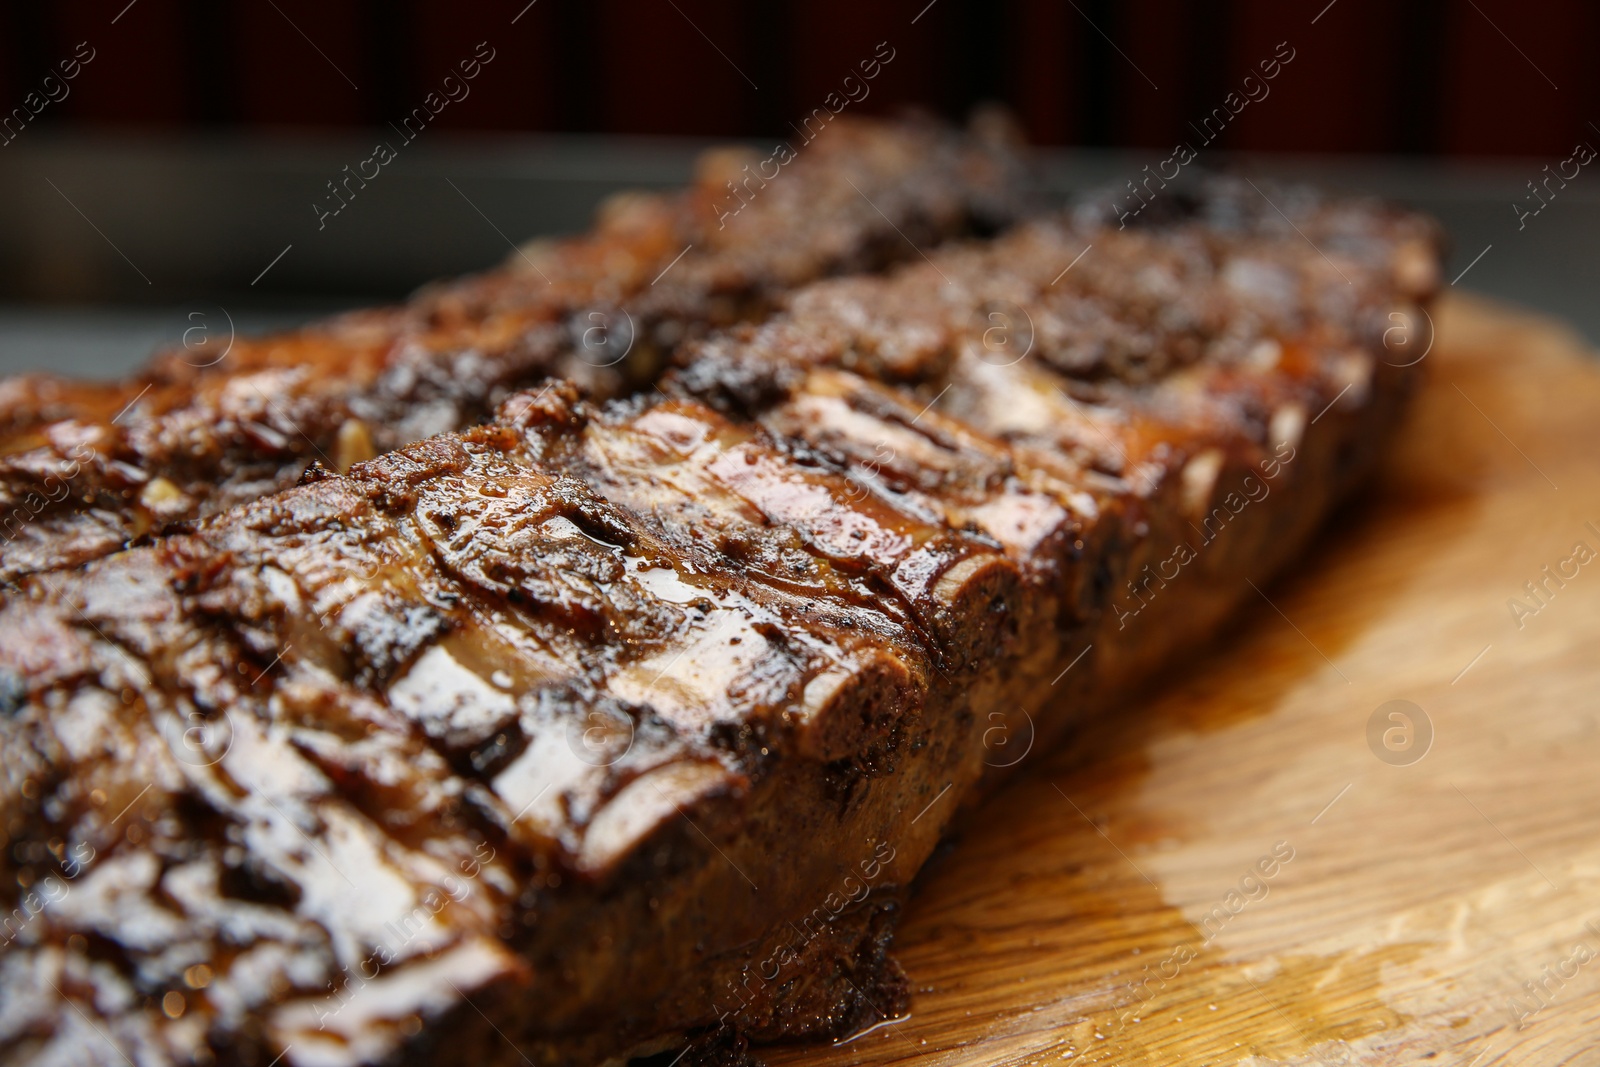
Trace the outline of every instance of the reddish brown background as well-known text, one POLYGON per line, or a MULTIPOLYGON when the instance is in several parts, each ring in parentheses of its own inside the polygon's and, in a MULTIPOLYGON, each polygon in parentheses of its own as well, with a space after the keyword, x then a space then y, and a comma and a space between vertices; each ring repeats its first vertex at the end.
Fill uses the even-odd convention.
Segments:
POLYGON ((9 109, 82 39, 98 51, 63 103, 47 108, 38 125, 61 129, 196 130, 375 126, 409 111, 478 41, 487 40, 497 53, 465 102, 446 108, 437 125, 452 129, 769 136, 811 109, 883 39, 898 51, 860 111, 917 103, 954 116, 981 100, 1005 100, 1040 144, 1168 146, 1284 39, 1297 51, 1265 101, 1246 107, 1219 145, 1232 149, 1563 156, 1600 113, 1600 66, 1586 53, 1600 37, 1600 4, 1578 0, 1334 0, 1227 0, 937 0, 912 24, 927 0, 538 0, 512 25, 527 0, 468 3, 362 0, 137 0, 87 0, 57 7, 21 2, 0 8, 0 88, 9 109))

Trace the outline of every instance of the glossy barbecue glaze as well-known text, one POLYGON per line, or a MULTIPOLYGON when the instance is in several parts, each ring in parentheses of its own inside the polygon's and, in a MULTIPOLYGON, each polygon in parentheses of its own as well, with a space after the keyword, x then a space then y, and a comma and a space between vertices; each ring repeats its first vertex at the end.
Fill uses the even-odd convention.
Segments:
POLYGON ((162 354, 146 372, 120 382, 93 385, 38 374, 0 382, 0 531, 8 541, 0 578, 83 562, 174 521, 211 513, 291 486, 312 460, 337 469, 411 442, 483 421, 507 393, 552 374, 570 377, 600 396, 653 377, 675 345, 708 329, 766 315, 783 291, 829 274, 876 269, 954 235, 987 231, 1017 215, 1026 183, 1000 129, 960 137, 932 123, 839 120, 768 183, 750 168, 756 155, 727 149, 703 157, 696 185, 678 195, 628 194, 608 203, 588 236, 523 248, 495 272, 430 287, 401 307, 353 313, 285 335, 235 339, 224 357, 179 349, 162 354))
POLYGON ((953 815, 1002 764, 984 744, 994 714, 1028 710, 1044 742, 1178 648, 1202 639, 1241 594, 1297 551, 1339 494, 1372 463, 1411 381, 1381 342, 1390 312, 1427 298, 1434 284, 1434 231, 1423 221, 1369 206, 1284 197, 1304 238, 1232 186, 1213 186, 1195 214, 1152 230, 1117 230, 1083 216, 1041 220, 988 244, 949 249, 886 277, 825 282, 797 291, 780 317, 687 346, 684 366, 636 397, 596 404, 559 381, 508 398, 488 426, 435 437, 219 515, 78 569, 23 578, 0 610, 0 735, 11 928, 0 964, 0 1033, 6 1061, 293 1063, 589 1063, 700 1038, 709 1057, 754 1041, 841 1034, 905 1003, 886 944, 898 902, 953 815), (1168 568, 1180 539, 1198 546, 1175 574, 1168 568))

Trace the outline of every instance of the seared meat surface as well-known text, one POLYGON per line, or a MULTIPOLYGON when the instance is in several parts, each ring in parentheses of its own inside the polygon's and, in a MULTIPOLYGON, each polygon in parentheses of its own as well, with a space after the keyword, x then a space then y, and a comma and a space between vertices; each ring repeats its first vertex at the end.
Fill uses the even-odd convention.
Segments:
POLYGON ((777 316, 690 342, 658 388, 601 401, 560 380, 507 397, 487 425, 431 438, 220 513, 78 568, 21 577, 0 608, 5 926, 0 959, 0 1059, 7 1063, 379 1063, 587 1064, 698 1040, 712 1047, 840 1034, 901 1007, 906 990, 884 950, 900 900, 952 817, 995 774, 982 741, 992 711, 1028 710, 1044 743, 1213 628, 1244 594, 1292 557, 1378 454, 1418 370, 1384 348, 1384 331, 1436 286, 1436 233, 1426 221, 1372 205, 1275 193, 1292 225, 1245 187, 1216 182, 1186 214, 1151 228, 1120 230, 1083 213, 1038 219, 992 241, 939 249, 884 277, 855 277, 801 287, 777 316))
POLYGON ((234 341, 224 357, 178 349, 161 354, 145 373, 102 385, 37 375, 0 381, 0 532, 7 541, 0 579, 94 559, 166 524, 214 512, 292 486, 311 462, 335 469, 441 432, 464 429, 485 420, 507 393, 552 374, 579 380, 593 395, 608 395, 654 377, 673 347, 711 328, 763 317, 789 288, 832 274, 877 269, 955 235, 989 231, 1015 217, 1027 195, 1020 164, 997 129, 964 137, 928 122, 883 123, 843 118, 828 126, 769 182, 754 151, 721 150, 702 158, 697 183, 678 195, 622 195, 604 207, 592 234, 523 249, 496 271, 427 288, 404 306, 347 314, 288 334, 234 341))

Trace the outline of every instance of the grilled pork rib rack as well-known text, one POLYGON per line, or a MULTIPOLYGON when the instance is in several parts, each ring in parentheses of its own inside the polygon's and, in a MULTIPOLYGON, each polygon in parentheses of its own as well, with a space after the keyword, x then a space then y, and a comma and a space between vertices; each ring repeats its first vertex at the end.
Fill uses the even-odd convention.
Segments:
POLYGON ((92 559, 152 530, 291 487, 311 461, 336 469, 444 431, 465 429, 486 419, 505 394, 553 374, 581 381, 593 395, 607 395, 655 376, 673 347, 712 327, 764 316, 789 289, 827 275, 880 268, 952 236, 988 232, 1016 217, 1027 201, 1027 184, 1002 122, 984 119, 965 137, 923 120, 894 123, 838 119, 773 177, 757 153, 726 149, 703 157, 696 184, 678 195, 632 194, 611 201, 591 235, 519 251, 498 271, 425 289, 405 306, 350 314, 289 334, 233 341, 224 358, 212 351, 173 350, 135 377, 103 386, 39 375, 0 381, 0 530, 7 542, 0 580, 92 559))
POLYGON ((21 578, 0 611, 0 729, 10 921, 0 962, 0 1056, 7 1064, 192 1062, 309 1067, 382 1063, 584 1064, 682 1046, 839 1035, 901 1007, 906 993, 885 949, 901 899, 954 813, 987 782, 989 713, 1027 711, 1043 744, 1214 628, 1242 597, 1301 550, 1330 507, 1374 465, 1418 371, 1382 341, 1437 285, 1436 233, 1427 221, 1372 205, 1273 191, 1281 215, 1251 187, 1217 180, 1160 226, 1120 229, 1086 211, 1029 222, 992 241, 937 249, 886 276, 823 281, 798 289, 777 316, 690 342, 659 387, 603 402, 560 380, 508 397, 487 425, 437 436, 232 509, 82 567, 21 578))

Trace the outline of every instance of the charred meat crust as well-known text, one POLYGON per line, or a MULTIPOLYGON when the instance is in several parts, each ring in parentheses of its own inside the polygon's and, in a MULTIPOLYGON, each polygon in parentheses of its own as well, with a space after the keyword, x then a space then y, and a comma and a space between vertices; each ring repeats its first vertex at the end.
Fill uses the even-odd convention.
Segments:
POLYGON ((326 1065, 385 1062, 590 1063, 695 1041, 708 1059, 737 1060, 746 1043, 843 1034, 902 1005, 905 992, 884 950, 897 906, 953 816, 1004 769, 986 742, 993 712, 1028 712, 1044 744, 1212 631, 1243 595, 1301 549, 1321 519, 1376 460, 1417 373, 1385 362, 1386 316, 1431 296, 1436 235, 1426 221, 1367 205, 1300 197, 1281 200, 1330 260, 1223 182, 1190 218, 1126 233, 1061 215, 891 273, 801 287, 776 318, 692 343, 656 392, 600 403, 561 381, 506 399, 490 424, 406 446, 69 571, 24 577, 0 608, 0 754, 7 821, 0 873, 14 892, 0 966, 0 1033, 8 1062, 159 1060, 326 1065))
POLYGON ((729 149, 706 154, 694 185, 680 194, 623 194, 603 207, 595 230, 582 237, 524 247, 499 270, 426 288, 403 306, 357 312, 278 336, 231 339, 225 355, 179 349, 161 353, 145 372, 123 381, 98 385, 36 374, 0 382, 0 529, 8 543, 0 579, 85 562, 174 522, 217 511, 292 486, 311 462, 334 470, 435 434, 482 423, 503 397, 550 374, 574 379, 596 396, 615 394, 653 378, 675 346, 710 329, 767 316, 783 292, 820 277, 880 268, 915 253, 903 233, 925 248, 954 236, 991 231, 1018 215, 1029 195, 1018 155, 988 126, 966 137, 924 120, 887 123, 843 118, 795 158, 778 181, 749 186, 749 153, 729 149), (735 187, 749 202, 731 216, 723 206, 735 187))

